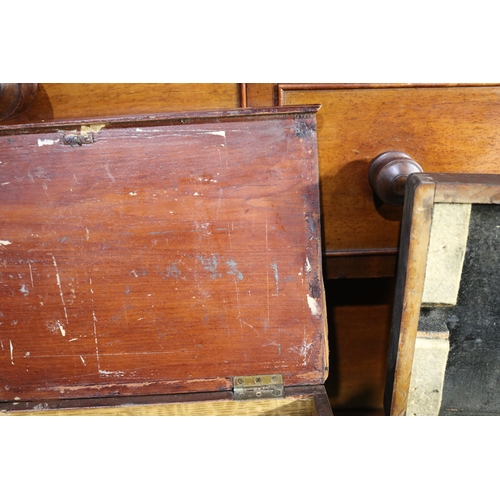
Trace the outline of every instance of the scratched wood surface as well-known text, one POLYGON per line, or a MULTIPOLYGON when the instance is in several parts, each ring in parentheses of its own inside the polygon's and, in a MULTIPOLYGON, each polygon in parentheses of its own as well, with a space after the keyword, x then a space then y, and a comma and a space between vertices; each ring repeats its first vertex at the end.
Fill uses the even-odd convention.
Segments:
POLYGON ((320 254, 317 149, 314 107, 284 110, 234 111, 103 120, 93 126, 76 121, 0 128, 0 357, 0 400, 89 397, 229 390, 232 376, 283 373, 286 385, 323 383, 327 370, 326 325, 320 254))

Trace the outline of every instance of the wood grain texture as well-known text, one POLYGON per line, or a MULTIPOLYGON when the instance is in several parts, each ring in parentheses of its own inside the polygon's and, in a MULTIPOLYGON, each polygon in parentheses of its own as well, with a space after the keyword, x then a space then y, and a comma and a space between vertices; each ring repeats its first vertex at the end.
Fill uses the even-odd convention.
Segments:
POLYGON ((435 184, 430 176, 426 174, 411 174, 408 179, 404 209, 403 223, 401 237, 402 244, 398 264, 396 291, 390 341, 384 402, 386 412, 392 415, 404 415, 406 411, 413 359, 425 273, 425 268, 432 218, 432 211, 435 189, 435 184))
POLYGON ((0 249, 1 338, 0 365, 3 376, 0 399, 41 399, 228 390, 231 376, 282 373, 287 385, 321 384, 327 375, 327 336, 321 265, 317 155, 314 108, 287 110, 248 110, 181 115, 147 117, 131 123, 129 118, 109 120, 94 127, 92 143, 74 147, 65 144, 65 136, 89 133, 88 122, 63 122, 24 127, 0 127, 1 242, 0 249))
POLYGON ((95 399, 36 401, 0 403, 0 416, 333 416, 324 386, 286 387, 285 398, 242 401, 232 401, 232 393, 200 393, 153 396, 112 397, 95 399))
POLYGON ((36 97, 38 92, 38 84, 34 83, 0 83, 0 121, 6 120, 10 117, 15 117, 20 114, 28 108, 29 108, 36 97))
POLYGON ((356 90, 377 89, 375 90, 406 88, 429 88, 433 89, 438 88, 461 87, 484 87, 498 84, 487 84, 481 83, 469 84, 423 83, 315 83, 293 83, 289 84, 276 84, 277 105, 281 105, 285 104, 286 96, 286 92, 307 90, 305 91, 356 90))
POLYGON ((23 411, 3 414, 7 416, 141 416, 310 416, 317 415, 313 398, 289 398, 285 399, 250 401, 223 401, 178 403, 147 405, 131 405, 111 407, 77 408, 62 410, 53 410, 23 411))
POLYGON ((116 116, 129 114, 162 113, 181 110, 183 111, 219 108, 237 108, 243 105, 241 101, 240 85, 236 83, 219 84, 197 83, 126 84, 120 83, 96 84, 74 84, 40 83, 38 95, 29 108, 22 114, 4 123, 27 123, 55 119, 116 116))
POLYGON ((460 86, 428 87, 398 86, 401 88, 347 88, 307 85, 301 87, 283 86, 283 104, 322 104, 318 119, 319 154, 325 247, 329 251, 348 249, 397 248, 400 227, 401 211, 377 205, 367 179, 368 166, 372 159, 384 151, 397 150, 407 153, 421 165, 425 172, 500 173, 500 115, 497 111, 500 104, 500 88, 493 86, 460 86))
POLYGON ((277 95, 278 89, 276 84, 270 83, 253 83, 251 84, 246 84, 247 105, 252 106, 273 106, 278 105, 277 99, 277 95))

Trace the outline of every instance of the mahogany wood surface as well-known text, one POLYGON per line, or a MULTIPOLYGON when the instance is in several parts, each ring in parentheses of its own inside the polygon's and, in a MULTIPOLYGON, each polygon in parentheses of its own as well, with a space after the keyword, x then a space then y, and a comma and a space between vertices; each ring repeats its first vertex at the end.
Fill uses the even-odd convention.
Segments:
POLYGON ((0 127, 0 188, 2 194, 0 248, 0 341, 1 400, 66 398, 218 391, 230 389, 232 376, 281 373, 287 385, 323 384, 328 370, 325 308, 321 263, 315 107, 290 108, 187 113, 104 120, 91 126, 92 120, 0 127), (67 138, 83 137, 79 144, 67 138))
POLYGON ((10 117, 16 117, 28 108, 36 97, 38 92, 38 83, 0 83, 0 121, 6 120, 10 117))
MULTIPOLYGON (((217 108, 237 108, 243 106, 240 85, 236 83, 215 84, 205 83, 179 83, 133 84, 114 83, 102 84, 74 84, 40 83, 38 89, 38 95, 24 113, 5 121, 5 123, 26 123, 44 121, 54 119, 118 116, 130 114, 161 113, 176 111, 203 110, 217 108)), ((267 106, 274 106, 272 102, 267 106)))
MULTIPOLYGON (((337 364, 328 383, 332 386, 337 409, 349 412, 349 408, 382 408, 383 381, 377 373, 385 369, 386 353, 375 350, 371 359, 365 345, 388 344, 392 304, 393 280, 384 277, 395 275, 398 246, 398 232, 403 209, 378 205, 369 186, 367 176, 369 163, 377 154, 389 149, 399 149, 411 155, 428 172, 498 171, 498 85, 424 84, 304 84, 248 83, 244 89, 247 106, 271 106, 294 102, 323 104, 318 116, 318 134, 320 157, 320 182, 327 197, 322 199, 323 233, 331 243, 324 247, 326 277, 339 279, 339 287, 327 296, 332 312, 329 322, 337 337, 344 340, 334 360, 337 364), (370 306, 371 314, 365 315, 365 305, 350 292, 351 308, 338 305, 338 296, 353 288, 341 278, 361 278, 374 276, 374 280, 355 279, 360 297, 368 293, 385 298, 385 303, 370 306)), ((20 117, 5 123, 22 123, 61 118, 115 115, 209 108, 244 106, 241 86, 234 84, 40 84, 40 92, 32 107, 20 117), (171 90, 165 100, 166 89, 171 90)))
POLYGON ((298 104, 313 103, 322 105, 318 115, 318 135, 323 217, 325 221, 325 248, 329 251, 348 249, 397 248, 400 228, 401 213, 376 204, 367 176, 368 167, 373 158, 386 151, 395 150, 408 154, 427 172, 500 173, 500 115, 497 111, 500 104, 500 88, 482 86, 380 88, 336 88, 304 85, 299 87, 284 87, 283 104, 298 104))

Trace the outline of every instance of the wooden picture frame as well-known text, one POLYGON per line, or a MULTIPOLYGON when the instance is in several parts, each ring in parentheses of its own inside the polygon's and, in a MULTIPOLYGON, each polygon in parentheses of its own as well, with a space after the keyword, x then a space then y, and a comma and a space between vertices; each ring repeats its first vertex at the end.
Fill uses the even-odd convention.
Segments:
POLYGON ((467 415, 498 414, 494 396, 497 373, 496 361, 488 359, 495 350, 496 311, 500 309, 494 305, 498 302, 496 278, 500 271, 495 264, 500 238, 500 175, 488 174, 435 174, 419 173, 408 176, 402 222, 398 271, 388 361, 384 406, 387 415, 467 415), (460 307, 458 314, 453 307, 460 307))

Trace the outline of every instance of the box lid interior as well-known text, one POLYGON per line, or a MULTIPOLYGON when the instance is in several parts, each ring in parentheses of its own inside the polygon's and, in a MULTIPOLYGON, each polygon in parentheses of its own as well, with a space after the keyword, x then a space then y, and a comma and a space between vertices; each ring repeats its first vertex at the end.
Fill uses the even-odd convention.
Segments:
POLYGON ((317 142, 315 127, 315 106, 158 115, 0 127, 0 343, 0 400, 72 398, 143 394, 161 394, 226 390, 232 388, 232 376, 282 373, 286 385, 322 384, 326 375, 326 325, 321 268, 317 142))

